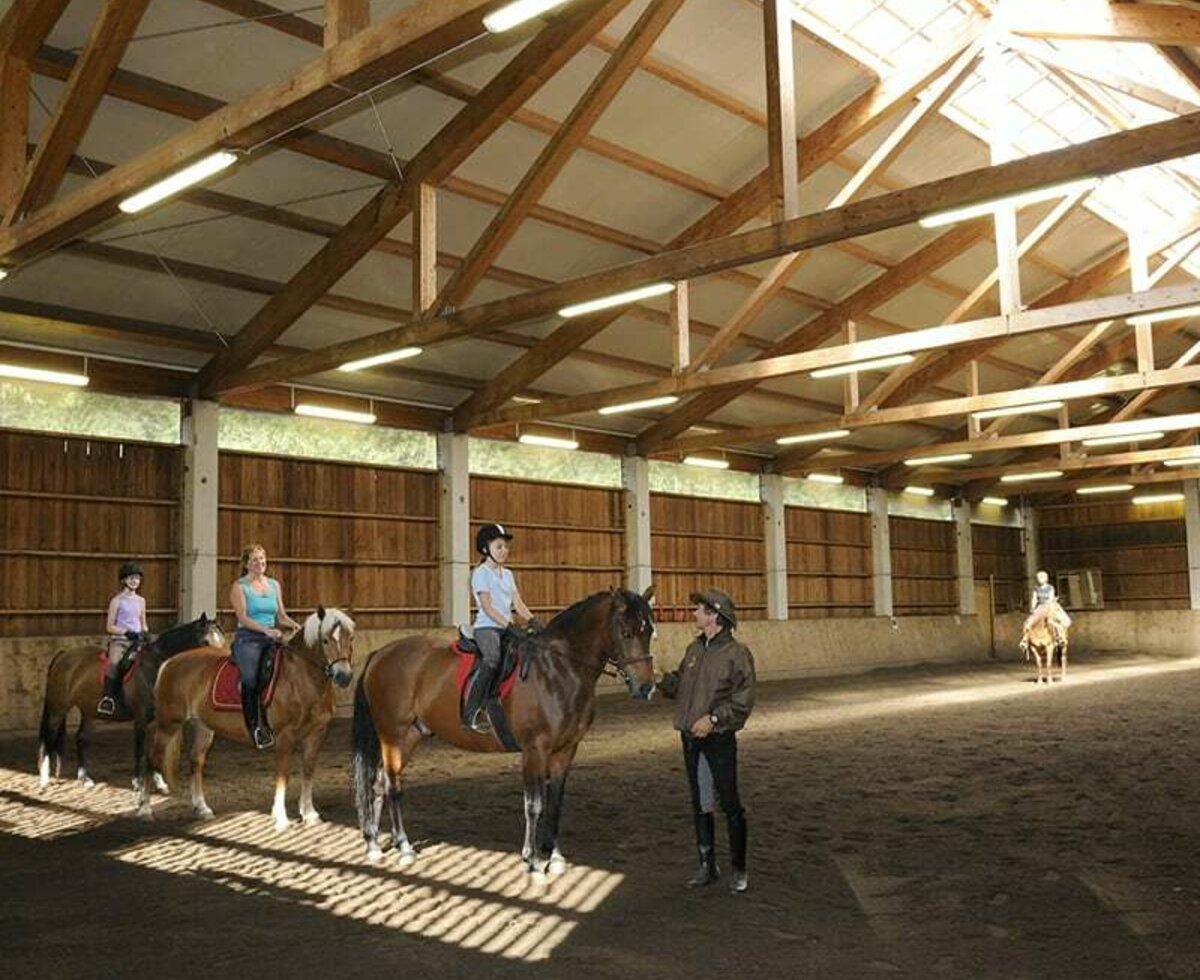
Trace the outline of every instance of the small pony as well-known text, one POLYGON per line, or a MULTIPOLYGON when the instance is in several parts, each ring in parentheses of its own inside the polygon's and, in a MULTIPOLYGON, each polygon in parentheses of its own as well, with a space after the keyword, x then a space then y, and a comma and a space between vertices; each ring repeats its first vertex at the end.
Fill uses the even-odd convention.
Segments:
POLYGON ((1036 663, 1037 674, 1035 683, 1052 683, 1055 652, 1059 657, 1060 669, 1059 682, 1065 681, 1067 669, 1068 638, 1064 630, 1061 643, 1057 638, 1053 628, 1045 617, 1034 624, 1029 630, 1026 639, 1027 658, 1032 655, 1036 663))

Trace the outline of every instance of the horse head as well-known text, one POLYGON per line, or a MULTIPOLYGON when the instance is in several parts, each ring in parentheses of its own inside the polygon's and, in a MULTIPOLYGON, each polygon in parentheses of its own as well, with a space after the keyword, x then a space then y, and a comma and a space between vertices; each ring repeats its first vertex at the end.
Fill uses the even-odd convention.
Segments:
POLYGON ((326 661, 326 674, 340 687, 347 687, 353 678, 353 641, 355 629, 354 621, 340 609, 318 606, 316 612, 309 616, 305 623, 303 632, 305 646, 311 649, 320 648, 326 661))
POLYGON ((609 616, 614 652, 608 657, 634 698, 650 700, 656 690, 651 644, 655 631, 653 611, 654 587, 650 586, 641 594, 625 589, 613 589, 611 593, 611 610, 609 616))
POLYGON ((205 611, 197 619, 176 625, 164 631, 154 640, 154 648, 167 657, 183 651, 205 647, 222 648, 226 645, 226 637, 217 620, 208 618, 205 611))

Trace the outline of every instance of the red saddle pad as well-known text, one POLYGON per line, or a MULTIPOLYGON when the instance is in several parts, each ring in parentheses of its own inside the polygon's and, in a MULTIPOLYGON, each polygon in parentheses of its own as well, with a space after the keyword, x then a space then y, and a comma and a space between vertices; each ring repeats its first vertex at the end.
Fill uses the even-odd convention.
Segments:
MULTIPOLYGON (((140 649, 122 675, 123 686, 131 684, 135 675, 135 671, 141 656, 140 649)), ((99 683, 103 687, 107 665, 107 650, 101 649, 96 652, 99 660, 99 683)))
MULTIPOLYGON (((456 642, 452 642, 449 649, 459 657, 456 673, 455 682, 460 695, 464 692, 466 685, 475 661, 475 654, 460 652, 456 642)), ((518 671, 514 668, 499 684, 498 694, 501 699, 507 696, 515 684, 518 671)))
MULTIPOLYGON (((240 681, 240 673, 235 663, 230 659, 226 659, 221 664, 214 678, 210 692, 210 704, 217 711, 240 711, 242 704, 239 685, 240 681)), ((269 706, 286 658, 277 654, 271 678, 261 699, 264 706, 269 706)))

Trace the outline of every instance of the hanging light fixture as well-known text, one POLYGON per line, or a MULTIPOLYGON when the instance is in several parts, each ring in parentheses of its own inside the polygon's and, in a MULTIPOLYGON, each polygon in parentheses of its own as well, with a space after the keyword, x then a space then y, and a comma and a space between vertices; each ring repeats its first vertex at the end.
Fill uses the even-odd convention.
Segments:
POLYGON ((189 187, 201 182, 231 166, 237 159, 237 155, 229 151, 218 151, 207 156, 164 179, 120 202, 118 206, 121 211, 127 213, 137 213, 189 187))

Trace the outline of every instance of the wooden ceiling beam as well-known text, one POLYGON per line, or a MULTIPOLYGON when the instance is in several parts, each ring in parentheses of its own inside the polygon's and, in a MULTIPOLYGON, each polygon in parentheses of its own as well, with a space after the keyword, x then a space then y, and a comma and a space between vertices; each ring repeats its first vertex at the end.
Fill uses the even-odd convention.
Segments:
POLYGON ((328 49, 366 29, 370 22, 370 0, 324 0, 324 20, 323 41, 324 47, 328 49))
POLYGON ((771 222, 779 222, 797 217, 800 213, 797 155, 796 102, 794 70, 792 0, 763 0, 761 11, 763 17, 767 115, 768 209, 771 222))
POLYGON ((1052 467, 1067 473, 1098 469, 1116 468, 1184 459, 1200 459, 1200 450, 1195 446, 1184 446, 1084 456, 1074 456, 1052 463, 1040 463, 983 467, 973 469, 928 471, 929 478, 937 482, 965 483, 978 481, 992 483, 1001 476, 1037 472, 1052 467))
POLYGON ((1098 4, 1085 0, 1044 0, 1036 4, 1010 4, 1005 27, 1013 34, 1040 38, 1066 40, 1100 40, 1188 46, 1200 44, 1200 11, 1173 5, 1098 4))

